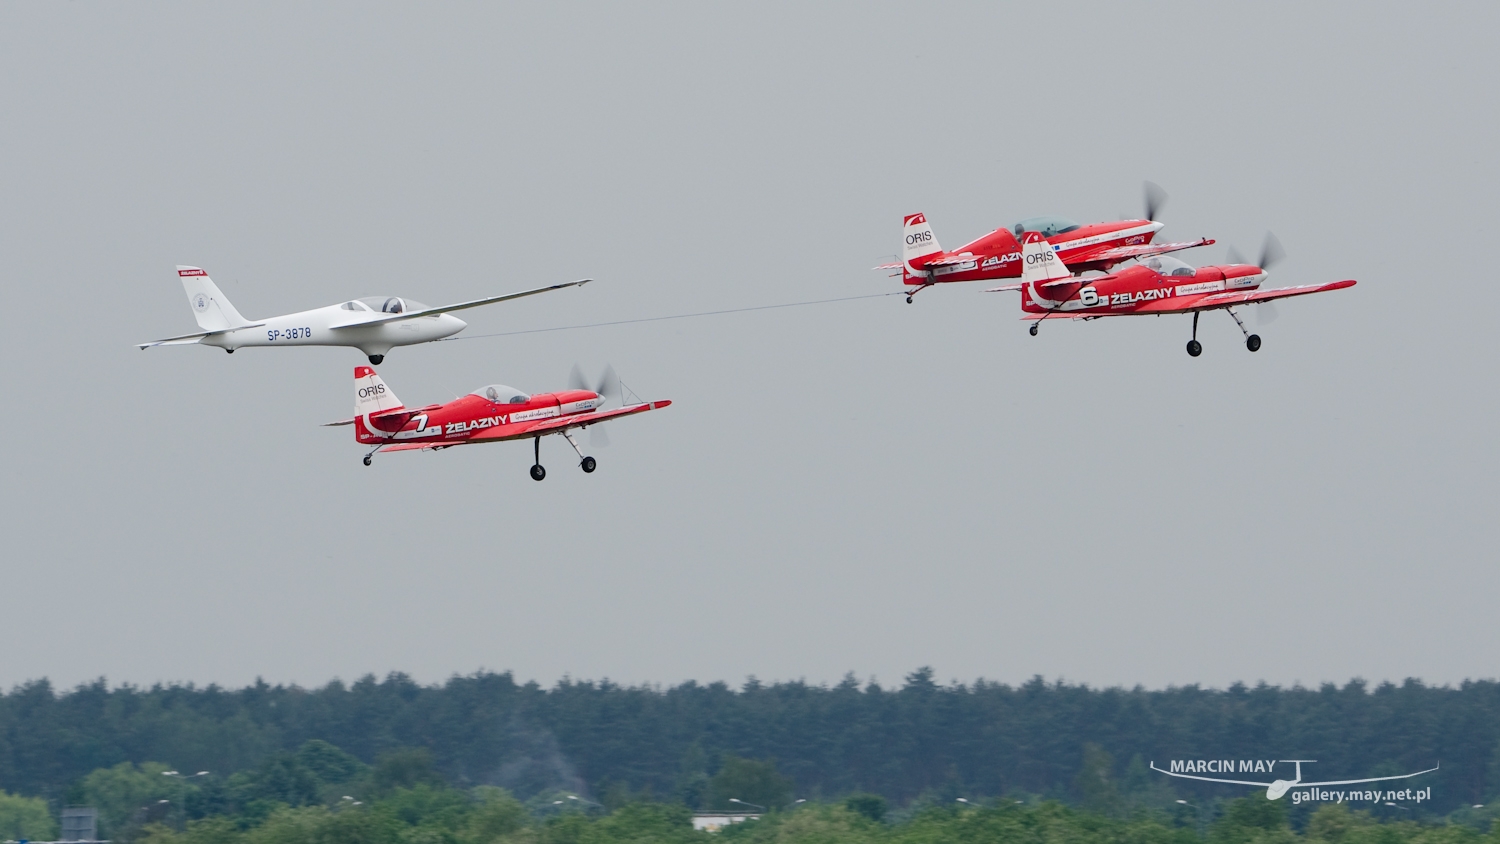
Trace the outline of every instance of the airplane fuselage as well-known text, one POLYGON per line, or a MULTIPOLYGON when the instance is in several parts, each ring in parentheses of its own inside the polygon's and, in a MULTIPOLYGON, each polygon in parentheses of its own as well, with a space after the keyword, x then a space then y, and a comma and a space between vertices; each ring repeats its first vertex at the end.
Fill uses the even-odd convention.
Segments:
POLYGON ((1163 275, 1145 266, 1135 265, 1108 276, 1092 277, 1076 277, 1058 282, 1025 284, 1022 288, 1022 309, 1028 314, 1058 313, 1076 317, 1104 316, 1172 311, 1190 305, 1191 299, 1224 292, 1255 290, 1269 275, 1259 267, 1247 265, 1208 266, 1196 268, 1191 274, 1163 275))
POLYGON ((354 419, 357 442, 366 445, 420 443, 459 445, 482 430, 486 440, 501 441, 512 429, 518 434, 538 420, 595 413, 606 401, 597 393, 584 390, 568 390, 562 392, 531 395, 523 402, 493 402, 480 395, 470 394, 450 402, 367 421, 363 415, 354 419))
MULTIPOLYGON (((905 285, 914 286, 936 283, 982 281, 1020 277, 1022 270, 1022 248, 1017 236, 1009 229, 1001 228, 955 250, 927 255, 912 261, 903 275, 905 285)), ((1110 264, 1096 264, 1086 260, 1088 255, 1115 247, 1148 244, 1163 225, 1150 220, 1128 220, 1086 225, 1046 238, 1072 272, 1109 269, 1110 264)))
POLYGON ((266 319, 253 326, 226 331, 204 337, 198 343, 228 350, 249 347, 302 346, 353 346, 370 355, 384 355, 390 348, 433 341, 456 334, 467 326, 464 321, 450 314, 441 314, 367 325, 356 324, 362 315, 378 317, 387 315, 371 311, 355 312, 340 304, 266 319))

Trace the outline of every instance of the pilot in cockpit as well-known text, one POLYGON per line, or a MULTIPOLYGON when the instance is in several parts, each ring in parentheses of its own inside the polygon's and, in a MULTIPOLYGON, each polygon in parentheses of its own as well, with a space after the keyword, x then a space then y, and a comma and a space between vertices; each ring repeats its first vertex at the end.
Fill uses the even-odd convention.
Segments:
POLYGON ((1141 259, 1140 264, 1163 276, 1192 276, 1196 274, 1196 270, 1185 262, 1169 256, 1157 255, 1141 259))

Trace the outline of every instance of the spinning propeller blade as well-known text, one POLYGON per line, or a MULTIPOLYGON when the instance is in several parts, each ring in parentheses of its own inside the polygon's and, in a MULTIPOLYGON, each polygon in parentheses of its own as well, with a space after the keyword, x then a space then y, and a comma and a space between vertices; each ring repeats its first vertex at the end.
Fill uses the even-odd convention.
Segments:
POLYGON ((1258 265, 1264 270, 1268 270, 1275 264, 1285 258, 1286 254, 1280 242, 1273 233, 1268 232, 1263 247, 1258 265))
POLYGON ((1227 250, 1226 259, 1227 263, 1243 265, 1247 264, 1247 262, 1234 246, 1230 245, 1227 250))
POLYGON ((618 407, 623 403, 620 381, 613 367, 607 365, 595 390, 594 391, 605 398, 608 402, 618 407))
POLYGON ((590 388, 579 365, 575 363, 571 370, 568 382, 569 389, 574 390, 588 390, 590 388))
POLYGON ((1274 322, 1279 314, 1273 302, 1261 302, 1256 305, 1256 320, 1258 326, 1266 326, 1274 322))
POLYGON ((1168 196, 1164 189, 1150 181, 1144 181, 1144 203, 1147 220, 1155 221, 1168 196))

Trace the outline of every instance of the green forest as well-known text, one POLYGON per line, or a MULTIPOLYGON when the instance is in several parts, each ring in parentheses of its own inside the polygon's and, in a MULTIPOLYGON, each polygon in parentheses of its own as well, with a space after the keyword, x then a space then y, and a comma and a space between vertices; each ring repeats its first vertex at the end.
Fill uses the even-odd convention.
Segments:
POLYGON ((1207 840, 1216 844, 1301 838, 1352 844, 1425 838, 1476 840, 1490 833, 1491 799, 1500 789, 1500 686, 1490 681, 1436 688, 1419 683, 1301 687, 1102 689, 1036 679, 1024 684, 938 682, 922 668, 891 688, 851 677, 829 687, 804 683, 684 684, 667 688, 565 680, 548 689, 501 673, 482 673, 425 686, 399 674, 312 689, 258 683, 243 689, 111 686, 102 680, 60 692, 41 680, 0 696, 0 838, 47 838, 63 805, 97 807, 102 833, 121 841, 593 841, 702 838, 688 823, 693 810, 769 810, 761 820, 725 829, 717 840, 988 840, 998 835, 1126 841, 1207 840), (1247 797, 1248 788, 1170 778, 1149 769, 1150 761, 1217 759, 1319 759, 1317 779, 1387 776, 1442 766, 1413 784, 1431 788, 1431 800, 1340 805, 1247 797))

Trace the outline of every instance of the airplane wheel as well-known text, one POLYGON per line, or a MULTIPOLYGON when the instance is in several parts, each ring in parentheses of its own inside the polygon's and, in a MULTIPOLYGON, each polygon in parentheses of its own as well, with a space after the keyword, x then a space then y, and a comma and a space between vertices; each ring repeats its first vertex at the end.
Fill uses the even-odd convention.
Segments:
POLYGON ((368 454, 363 457, 363 462, 365 466, 370 466, 372 462, 372 455, 368 454))
POLYGON ((1188 354, 1193 357, 1196 357, 1200 355, 1202 351, 1202 347, 1200 342, 1195 340, 1190 340, 1186 347, 1188 354))
POLYGON ((373 365, 380 365, 383 361, 383 355, 370 355, 368 358, 370 363, 373 365))
POLYGON ((582 459, 581 466, 582 470, 586 473, 591 473, 595 471, 597 464, 596 460, 591 456, 587 456, 582 459))
POLYGON ((1033 323, 1029 328, 1029 332, 1031 336, 1038 336, 1039 327, 1037 324, 1033 323))
POLYGON ((234 349, 225 349, 226 353, 228 354, 232 354, 234 353, 234 349))
POLYGON ((1258 351, 1261 346, 1261 338, 1257 335, 1252 334, 1247 338, 1246 343, 1247 348, 1251 353, 1258 351))
POLYGON ((546 471, 544 467, 539 464, 534 464, 530 470, 530 475, 534 481, 542 481, 546 476, 546 471))
POLYGON ((906 303, 908 304, 912 304, 913 302, 913 298, 910 294, 906 298, 906 303))

